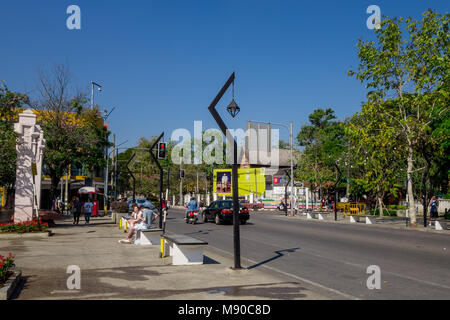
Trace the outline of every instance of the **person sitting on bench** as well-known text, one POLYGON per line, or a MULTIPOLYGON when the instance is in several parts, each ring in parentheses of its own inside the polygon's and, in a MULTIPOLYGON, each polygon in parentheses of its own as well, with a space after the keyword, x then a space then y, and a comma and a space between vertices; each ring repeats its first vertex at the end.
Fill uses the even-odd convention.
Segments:
POLYGON ((135 203, 133 203, 132 207, 133 209, 132 218, 128 219, 128 222, 130 226, 130 228, 133 228, 136 222, 138 222, 138 218, 140 211, 138 205, 135 203))
POLYGON ((130 224, 130 229, 127 238, 122 240, 119 240, 119 243, 131 243, 132 239, 134 235, 137 230, 146 230, 150 229, 151 224, 155 214, 150 210, 146 208, 142 205, 139 209, 139 213, 135 222, 131 225, 130 224))

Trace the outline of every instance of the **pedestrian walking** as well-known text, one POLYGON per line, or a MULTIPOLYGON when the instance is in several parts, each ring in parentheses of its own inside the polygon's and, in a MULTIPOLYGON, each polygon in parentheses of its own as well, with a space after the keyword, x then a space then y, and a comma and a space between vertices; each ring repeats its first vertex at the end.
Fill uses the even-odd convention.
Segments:
POLYGON ((74 226, 75 224, 78 225, 79 223, 79 218, 81 214, 82 205, 78 197, 74 197, 73 200, 72 204, 73 216, 74 220, 73 221, 74 226))
POLYGON ((430 211, 430 221, 429 226, 432 226, 432 222, 434 222, 438 217, 438 209, 439 203, 436 197, 437 196, 433 196, 429 203, 430 211))
POLYGON ((90 219, 92 212, 93 207, 93 203, 92 203, 90 198, 88 198, 87 202, 85 202, 82 208, 84 214, 85 220, 85 224, 89 224, 90 219))

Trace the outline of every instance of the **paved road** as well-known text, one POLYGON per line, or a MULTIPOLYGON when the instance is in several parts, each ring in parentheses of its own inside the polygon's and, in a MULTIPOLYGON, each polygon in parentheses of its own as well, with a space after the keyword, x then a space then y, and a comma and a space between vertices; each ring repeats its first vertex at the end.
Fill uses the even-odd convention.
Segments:
MULTIPOLYGON (((246 267, 266 269, 294 279, 308 281, 335 293, 342 293, 341 298, 380 299, 450 299, 450 234, 442 234, 412 230, 400 230, 375 226, 342 224, 318 221, 309 221, 286 217, 272 212, 251 213, 250 223, 241 226, 241 245, 242 265, 246 267), (366 267, 377 264, 381 270, 381 290, 369 290, 366 284, 368 276, 366 267)), ((233 250, 232 225, 216 225, 210 222, 205 224, 189 225, 184 222, 183 217, 184 209, 170 209, 167 221, 167 232, 186 234, 208 241, 211 247, 231 254, 233 250)))

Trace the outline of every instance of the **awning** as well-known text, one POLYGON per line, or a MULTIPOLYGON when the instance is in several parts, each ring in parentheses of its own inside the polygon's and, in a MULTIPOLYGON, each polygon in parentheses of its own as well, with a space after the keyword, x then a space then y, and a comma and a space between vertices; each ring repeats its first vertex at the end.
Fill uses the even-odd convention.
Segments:
POLYGON ((94 187, 83 187, 78 190, 78 194, 95 194, 100 192, 94 187))

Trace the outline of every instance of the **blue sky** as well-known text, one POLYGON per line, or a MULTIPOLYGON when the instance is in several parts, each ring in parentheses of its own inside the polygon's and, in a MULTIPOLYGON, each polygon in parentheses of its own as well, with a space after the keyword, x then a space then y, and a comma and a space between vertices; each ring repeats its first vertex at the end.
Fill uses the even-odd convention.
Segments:
MULTIPOLYGON (((445 14, 450 6, 448 0, 420 1, 320 1, 188 0, 181 1, 153 0, 108 1, 92 0, 53 1, 49 0, 29 1, 2 1, 0 8, 0 27, 2 31, 0 57, 0 79, 5 80, 10 89, 34 95, 37 82, 37 69, 55 63, 64 63, 69 66, 79 87, 87 87, 92 80, 104 86, 101 93, 96 92, 95 101, 108 109, 116 107, 108 122, 119 143, 128 140, 124 146, 133 146, 140 136, 151 137, 165 131, 167 141, 175 128, 185 128, 193 132, 193 120, 202 120, 204 129, 218 127, 206 109, 232 71, 236 72, 236 100, 242 110, 234 120, 226 114, 225 108, 231 99, 229 92, 218 106, 230 128, 245 128, 246 120, 270 121, 287 123, 293 121, 295 135, 306 122, 310 113, 317 107, 332 107, 340 120, 358 111, 366 91, 358 81, 347 76, 347 70, 357 66, 356 45, 359 38, 374 40, 373 32, 366 27, 367 7, 373 4, 378 5, 383 15, 419 17, 428 7, 445 14), (74 3, 81 8, 81 30, 68 30, 66 26, 66 8, 74 3)), ((287 134, 281 129, 281 138, 287 140, 287 134)))

